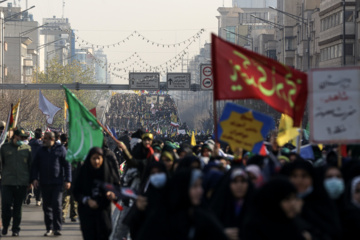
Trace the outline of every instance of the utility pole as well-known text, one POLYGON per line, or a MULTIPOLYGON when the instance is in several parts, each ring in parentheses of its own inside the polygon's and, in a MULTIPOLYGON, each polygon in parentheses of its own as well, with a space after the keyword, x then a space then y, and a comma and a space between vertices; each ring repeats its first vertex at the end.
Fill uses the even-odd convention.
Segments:
POLYGON ((63 0, 62 9, 62 18, 64 18, 65 2, 65 0, 63 0))
POLYGON ((342 1, 343 7, 343 35, 342 33, 343 37, 342 39, 343 43, 343 66, 347 65, 346 64, 346 52, 345 48, 346 44, 345 42, 346 26, 346 19, 345 15, 346 11, 344 10, 346 10, 345 6, 346 4, 346 0, 344 0, 342 1))

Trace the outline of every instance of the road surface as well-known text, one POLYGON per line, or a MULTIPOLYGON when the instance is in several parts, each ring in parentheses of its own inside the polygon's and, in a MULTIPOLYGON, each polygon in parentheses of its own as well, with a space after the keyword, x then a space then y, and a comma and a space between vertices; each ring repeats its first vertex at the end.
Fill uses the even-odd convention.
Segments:
MULTIPOLYGON (((35 202, 33 198, 30 205, 23 205, 23 212, 21 226, 20 224, 21 230, 19 235, 20 236, 16 238, 11 236, 12 235, 11 226, 9 226, 9 230, 7 235, 1 237, 4 239, 16 239, 37 240, 46 238, 43 236, 46 231, 44 221, 44 217, 43 212, 41 206, 35 206, 35 202)), ((55 238, 58 240, 78 240, 82 239, 79 222, 74 223, 70 221, 70 218, 67 218, 65 224, 63 224, 63 228, 61 232, 63 236, 59 236, 45 237, 47 238, 55 238)))

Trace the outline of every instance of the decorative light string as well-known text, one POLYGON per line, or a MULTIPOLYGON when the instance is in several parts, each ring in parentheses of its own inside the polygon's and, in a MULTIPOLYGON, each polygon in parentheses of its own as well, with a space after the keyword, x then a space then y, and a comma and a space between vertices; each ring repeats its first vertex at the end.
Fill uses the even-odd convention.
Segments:
MULTIPOLYGON (((163 47, 163 48, 167 47, 167 48, 179 46, 184 45, 190 42, 195 39, 199 38, 205 31, 204 29, 200 29, 196 34, 185 40, 181 42, 169 44, 166 44, 153 41, 149 39, 142 34, 136 31, 133 32, 125 38, 115 43, 106 45, 96 44, 95 44, 83 39, 77 35, 75 36, 75 40, 78 44, 87 46, 91 46, 95 49, 102 49, 114 47, 119 46, 125 43, 134 37, 137 37, 145 42, 157 47, 163 47)), ((70 34, 72 32, 69 30, 65 29, 63 30, 67 32, 70 34)))
MULTIPOLYGON (((104 69, 113 76, 121 79, 128 80, 128 77, 123 77, 123 75, 116 74, 119 72, 123 72, 127 73, 131 71, 135 71, 135 67, 139 67, 142 71, 149 72, 158 72, 162 75, 166 74, 168 71, 172 71, 181 66, 181 62, 183 58, 188 52, 189 47, 199 38, 204 31, 202 28, 199 32, 190 38, 182 42, 174 44, 167 44, 157 43, 148 39, 141 34, 135 31, 126 38, 127 41, 132 37, 136 35, 151 44, 157 46, 167 47, 170 48, 171 46, 176 47, 176 45, 180 46, 182 44, 189 43, 183 50, 172 58, 159 65, 155 66, 150 65, 146 61, 141 58, 137 52, 135 52, 130 56, 122 61, 106 64, 107 63, 95 57, 88 49, 84 49, 90 56, 92 61, 96 63, 100 67, 104 69), (135 61, 128 65, 124 67, 116 67, 114 66, 126 63, 135 59, 135 61)), ((111 45, 115 47, 117 44, 103 45, 98 45, 92 44, 84 40, 80 40, 82 41, 77 41, 78 45, 86 43, 84 44, 92 45, 92 48, 96 47, 100 48, 110 47, 111 45)), ((125 39, 121 41, 125 43, 125 39)), ((77 39, 81 39, 78 36, 77 39)))
MULTIPOLYGON (((167 72, 168 70, 172 71, 173 70, 180 65, 180 60, 181 62, 183 58, 188 52, 188 48, 197 40, 192 40, 186 47, 186 48, 172 58, 161 64, 156 66, 153 66, 149 64, 139 56, 136 52, 126 59, 122 61, 122 63, 126 62, 130 60, 134 57, 138 59, 125 67, 120 68, 118 67, 113 67, 112 65, 108 64, 108 68, 111 69, 112 67, 112 71, 123 72, 127 72, 132 69, 133 69, 135 65, 139 67, 145 71, 149 71, 151 72, 155 71, 162 72, 167 72)), ((92 61, 95 61, 98 65, 104 69, 107 68, 106 64, 101 60, 97 58, 90 52, 86 49, 84 49, 91 57, 92 61)))

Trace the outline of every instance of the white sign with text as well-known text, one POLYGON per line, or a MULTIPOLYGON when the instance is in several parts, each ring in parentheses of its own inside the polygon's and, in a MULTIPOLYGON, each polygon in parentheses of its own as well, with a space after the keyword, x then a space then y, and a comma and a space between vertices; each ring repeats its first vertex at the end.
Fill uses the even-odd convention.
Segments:
POLYGON ((129 73, 129 82, 130 90, 158 90, 160 86, 160 74, 158 73, 141 73, 131 72, 133 73, 129 73))
POLYGON ((320 69, 313 69, 310 73, 309 85, 310 115, 311 131, 310 136, 311 142, 318 143, 333 143, 344 144, 360 142, 360 67, 346 67, 344 68, 320 69))

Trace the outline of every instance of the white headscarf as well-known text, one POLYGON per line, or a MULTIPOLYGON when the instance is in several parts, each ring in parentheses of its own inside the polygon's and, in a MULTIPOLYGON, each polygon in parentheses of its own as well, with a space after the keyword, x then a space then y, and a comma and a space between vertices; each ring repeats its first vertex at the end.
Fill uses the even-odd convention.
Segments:
POLYGON ((360 208, 360 203, 356 201, 355 202, 354 196, 356 189, 357 186, 360 182, 360 176, 358 176, 354 178, 351 183, 351 201, 356 207, 360 208))

